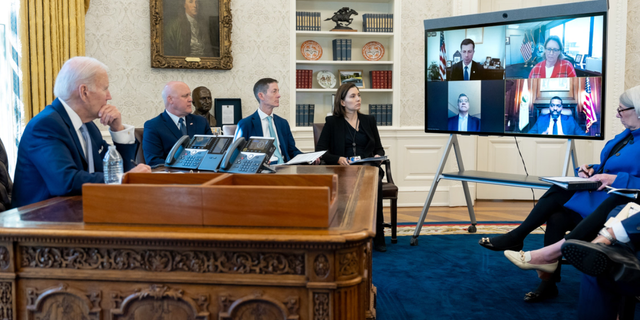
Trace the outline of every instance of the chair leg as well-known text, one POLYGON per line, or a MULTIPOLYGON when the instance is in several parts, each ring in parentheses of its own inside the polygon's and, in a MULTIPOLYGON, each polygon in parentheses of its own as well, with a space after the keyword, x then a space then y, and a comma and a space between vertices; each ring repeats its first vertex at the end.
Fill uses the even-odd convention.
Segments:
POLYGON ((391 199, 391 205, 390 209, 391 213, 391 224, 392 232, 391 243, 397 243, 397 199, 391 199))

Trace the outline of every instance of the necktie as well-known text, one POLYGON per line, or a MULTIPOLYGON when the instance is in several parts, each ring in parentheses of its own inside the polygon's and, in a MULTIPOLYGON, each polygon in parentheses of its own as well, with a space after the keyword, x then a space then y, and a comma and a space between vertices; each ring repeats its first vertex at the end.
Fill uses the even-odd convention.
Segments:
POLYGON ((280 164, 284 163, 280 150, 276 134, 275 133, 274 127, 273 125, 272 116, 268 116, 267 118, 268 122, 268 127, 270 136, 274 138, 274 144, 276 148, 274 155, 278 158, 278 162, 276 163, 280 164))
POLYGON ((553 135, 557 135, 558 133, 557 119, 553 119, 554 122, 553 127, 553 135))
POLYGON ((464 69, 464 80, 469 80, 468 66, 465 66, 464 69))
POLYGON ((184 119, 182 118, 180 118, 179 121, 179 128, 182 134, 183 135, 187 135, 187 129, 185 125, 184 119))
POLYGON ((80 128, 81 133, 85 142, 86 153, 85 156, 86 159, 88 164, 88 169, 90 173, 94 173, 95 171, 93 156, 92 145, 87 128, 86 129, 86 124, 83 124, 80 128))

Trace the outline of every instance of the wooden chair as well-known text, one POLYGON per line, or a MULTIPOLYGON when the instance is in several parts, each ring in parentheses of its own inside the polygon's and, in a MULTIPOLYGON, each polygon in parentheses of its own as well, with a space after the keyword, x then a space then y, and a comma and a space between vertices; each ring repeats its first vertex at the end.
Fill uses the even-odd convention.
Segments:
POLYGON ((146 163, 144 159, 143 146, 142 148, 143 136, 144 128, 135 128, 134 133, 135 138, 139 143, 136 153, 135 160, 138 163, 146 163))
MULTIPOLYGON (((390 228, 392 232, 391 241, 393 243, 397 243, 397 210, 398 188, 393 181, 391 169, 390 160, 387 159, 381 162, 385 172, 386 180, 382 182, 382 199, 390 199, 390 207, 391 223, 383 223, 383 227, 390 228)), ((314 123, 313 127, 314 147, 317 146, 318 140, 324 126, 324 123, 314 123)))

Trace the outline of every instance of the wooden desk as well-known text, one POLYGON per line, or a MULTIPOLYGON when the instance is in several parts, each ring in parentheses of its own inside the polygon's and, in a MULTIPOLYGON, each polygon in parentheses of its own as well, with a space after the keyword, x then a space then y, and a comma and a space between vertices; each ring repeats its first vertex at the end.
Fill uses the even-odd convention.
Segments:
POLYGON ((378 171, 375 167, 305 166, 291 166, 277 169, 283 173, 337 173, 339 177, 339 203, 337 217, 328 229, 308 228, 187 227, 134 225, 82 224, 82 197, 55 198, 0 214, 0 318, 19 319, 253 319, 356 319, 375 318, 372 295, 371 274, 371 239, 375 232, 375 213, 378 171))

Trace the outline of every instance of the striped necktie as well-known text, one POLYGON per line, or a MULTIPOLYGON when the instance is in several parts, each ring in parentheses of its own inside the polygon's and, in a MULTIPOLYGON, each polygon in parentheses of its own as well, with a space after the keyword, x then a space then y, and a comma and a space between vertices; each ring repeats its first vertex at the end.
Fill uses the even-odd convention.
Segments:
POLYGON ((179 128, 182 134, 183 135, 187 135, 187 129, 185 125, 185 122, 183 118, 180 118, 179 121, 179 128))
POLYGON ((88 165, 88 169, 90 173, 94 173, 95 171, 94 163, 93 158, 93 153, 91 140, 85 123, 80 128, 81 133, 85 142, 85 146, 86 152, 85 157, 87 161, 88 165))
POLYGON ((276 148, 275 152, 275 155, 278 159, 277 163, 280 164, 284 163, 282 155, 280 151, 279 145, 278 143, 277 136, 276 136, 273 124, 272 116, 267 116, 268 122, 268 127, 270 136, 274 138, 274 144, 276 148))

